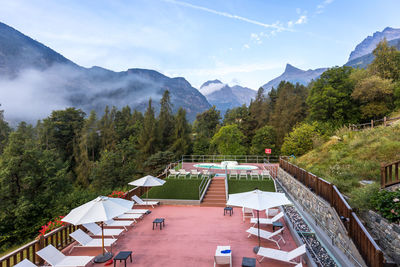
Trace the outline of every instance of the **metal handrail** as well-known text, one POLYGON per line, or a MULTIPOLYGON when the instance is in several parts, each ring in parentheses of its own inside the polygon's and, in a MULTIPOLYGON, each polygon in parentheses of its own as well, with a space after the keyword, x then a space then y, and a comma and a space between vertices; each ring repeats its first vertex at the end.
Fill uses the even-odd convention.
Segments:
POLYGON ((208 180, 210 180, 211 176, 211 171, 210 173, 211 165, 207 170, 208 175, 203 177, 202 176, 202 180, 199 186, 199 201, 201 198, 201 196, 207 184, 208 180))
POLYGON ((183 155, 182 158, 182 162, 210 162, 231 161, 240 161, 246 163, 263 163, 265 158, 269 157, 269 158, 277 160, 279 159, 279 155, 273 155, 269 156, 265 155, 183 155))
POLYGON ((227 166, 225 166, 225 190, 226 196, 226 200, 227 202, 229 198, 228 191, 229 191, 228 188, 228 173, 227 166))

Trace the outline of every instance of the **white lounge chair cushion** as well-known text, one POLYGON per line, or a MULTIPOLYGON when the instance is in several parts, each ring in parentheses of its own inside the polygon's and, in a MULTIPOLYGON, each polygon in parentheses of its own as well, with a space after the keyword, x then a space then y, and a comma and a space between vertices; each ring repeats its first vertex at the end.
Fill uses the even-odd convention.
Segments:
POLYGON ((129 214, 145 214, 150 210, 146 209, 132 209, 126 212, 124 213, 129 214))
POLYGON ((132 226, 135 223, 132 221, 115 221, 111 219, 111 220, 104 222, 107 226, 118 227, 132 226))
POLYGON ((279 260, 281 261, 295 263, 291 261, 293 260, 293 259, 306 253, 306 249, 305 244, 289 252, 279 250, 275 249, 269 248, 260 247, 258 252, 257 255, 268 258, 279 260))
POLYGON ((160 203, 157 201, 144 201, 141 199, 136 195, 135 195, 131 198, 139 205, 156 205, 160 203))
MULTIPOLYGON (((272 224, 280 219, 284 216, 283 212, 280 212, 272 218, 268 219, 270 218, 260 218, 259 220, 260 224, 272 224)), ((256 222, 257 224, 257 218, 252 217, 250 222, 255 224, 256 222)))
MULTIPOLYGON (((100 236, 102 235, 102 231, 100 226, 95 223, 90 223, 82 225, 88 230, 95 236, 100 236)), ((120 235, 123 231, 124 230, 118 229, 103 229, 105 237, 106 236, 116 236, 120 235)))
MULTIPOLYGON (((284 229, 284 227, 283 227, 278 230, 274 232, 270 232, 262 229, 259 230, 260 232, 260 237, 266 239, 270 239, 270 238, 275 236, 281 233, 284 229)), ((258 236, 258 232, 258 228, 252 227, 245 231, 248 233, 252 235, 258 236)))
POLYGON ((24 259, 24 260, 13 266, 16 267, 36 267, 38 266, 32 263, 32 262, 27 259, 24 259))
POLYGON ((52 245, 48 245, 48 246, 37 252, 36 253, 47 262, 51 265, 54 266, 84 266, 91 261, 94 257, 90 256, 66 256, 53 246, 52 245))
MULTIPOLYGON (((102 245, 102 239, 94 239, 92 238, 81 230, 82 229, 79 229, 69 235, 72 237, 81 245, 85 247, 101 247, 102 245)), ((111 246, 117 239, 104 238, 104 246, 111 246)))
POLYGON ((129 219, 134 220, 139 219, 143 217, 143 214, 131 213, 125 213, 127 214, 123 214, 115 218, 120 219, 129 219))

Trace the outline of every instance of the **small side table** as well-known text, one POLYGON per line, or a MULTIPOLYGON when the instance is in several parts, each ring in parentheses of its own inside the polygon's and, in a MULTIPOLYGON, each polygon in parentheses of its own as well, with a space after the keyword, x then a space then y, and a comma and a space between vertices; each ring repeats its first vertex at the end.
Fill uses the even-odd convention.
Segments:
POLYGON ((129 256, 132 263, 132 251, 120 251, 114 258, 114 267, 116 266, 116 262, 118 259, 121 263, 122 260, 124 260, 125 267, 126 267, 126 261, 129 256))
POLYGON ((273 222, 273 226, 272 224, 273 227, 273 231, 275 231, 275 227, 279 228, 283 228, 283 224, 280 222, 273 222))
POLYGON ((225 214, 229 212, 230 216, 233 214, 233 208, 231 207, 225 207, 224 210, 224 217, 225 215, 225 214))
POLYGON ((242 265, 240 266, 245 267, 256 267, 256 258, 253 258, 243 257, 242 261, 242 265))
POLYGON ((153 231, 154 229, 154 225, 155 225, 157 229, 157 227, 158 223, 160 226, 160 230, 162 230, 163 225, 165 228, 165 219, 163 218, 156 218, 153 222, 153 231))

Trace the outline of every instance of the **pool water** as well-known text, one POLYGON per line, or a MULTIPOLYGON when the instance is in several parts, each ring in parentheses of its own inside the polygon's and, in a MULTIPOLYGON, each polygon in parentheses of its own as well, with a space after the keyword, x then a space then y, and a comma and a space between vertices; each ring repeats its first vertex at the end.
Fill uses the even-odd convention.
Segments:
MULTIPOLYGON (((227 169, 234 170, 249 170, 258 169, 258 167, 249 165, 236 165, 232 166, 228 165, 227 168, 227 169)), ((225 168, 226 167, 219 164, 195 164, 194 167, 198 168, 202 168, 219 169, 224 170, 225 168)))

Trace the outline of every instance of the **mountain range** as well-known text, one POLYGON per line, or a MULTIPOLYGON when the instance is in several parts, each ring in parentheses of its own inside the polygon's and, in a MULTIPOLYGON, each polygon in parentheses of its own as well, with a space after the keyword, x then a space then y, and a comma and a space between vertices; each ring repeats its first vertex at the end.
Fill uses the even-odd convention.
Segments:
POLYGON ((222 115, 225 115, 226 110, 241 106, 244 104, 249 106, 251 99, 255 99, 256 91, 249 88, 236 85, 231 87, 227 84, 225 84, 218 80, 211 80, 206 82, 200 87, 199 91, 206 97, 208 101, 211 105, 215 105, 218 110, 220 110, 222 115))
POLYGON ((169 89, 174 113, 181 106, 187 111, 187 116, 190 121, 194 120, 197 114, 210 108, 211 106, 203 95, 182 77, 170 78, 154 70, 140 69, 130 69, 126 71, 116 72, 99 67, 85 68, 78 65, 46 46, 36 41, 5 24, 0 23, 0 100, 7 119, 11 121, 17 121, 26 120, 32 122, 49 115, 52 110, 61 109, 70 106, 81 108, 87 113, 94 109, 98 114, 102 114, 106 105, 121 107, 128 105, 143 112, 146 108, 150 97, 153 101, 156 112, 159 107, 158 103, 164 91, 169 89))
MULTIPOLYGON (((250 101, 255 98, 256 91, 239 85, 231 86, 218 80, 212 80, 205 82, 198 91, 183 77, 168 77, 154 70, 133 68, 126 71, 116 72, 96 66, 89 68, 85 68, 75 63, 48 47, 5 24, 0 23, 0 102, 5 112, 6 119, 15 123, 22 120, 32 122, 48 116, 52 110, 62 109, 68 106, 72 106, 83 109, 87 113, 94 109, 98 114, 102 114, 106 105, 120 107, 128 105, 133 109, 144 111, 148 104, 148 99, 152 99, 157 113, 159 106, 159 101, 164 91, 169 89, 174 113, 182 106, 187 112, 188 120, 193 121, 198 113, 205 111, 213 105, 224 115, 225 111, 245 104, 249 105, 250 101)), ((364 68, 370 64, 374 58, 372 51, 380 41, 386 38, 390 44, 400 49, 400 30, 388 27, 381 32, 376 32, 371 36, 366 37, 350 54, 349 60, 345 65, 364 68)), ((272 87, 276 88, 282 80, 307 85, 310 81, 319 77, 327 68, 319 68, 312 70, 302 70, 291 65, 287 64, 283 73, 262 86, 267 93, 272 87)))

